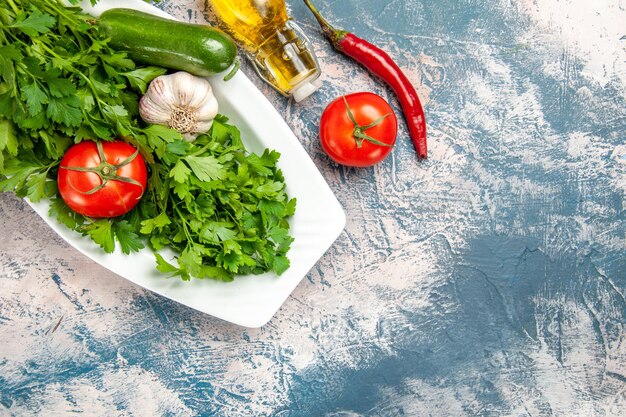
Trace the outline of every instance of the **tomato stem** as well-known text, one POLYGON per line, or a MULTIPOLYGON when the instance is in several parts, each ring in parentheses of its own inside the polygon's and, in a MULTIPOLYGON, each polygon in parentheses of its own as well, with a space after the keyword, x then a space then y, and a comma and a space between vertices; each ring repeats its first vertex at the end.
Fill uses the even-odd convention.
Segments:
POLYGON ((86 195, 93 194, 106 186, 109 180, 113 180, 132 184, 141 187, 143 193, 143 185, 139 182, 131 178, 117 175, 117 171, 122 167, 131 163, 136 158, 139 153, 139 150, 136 151, 122 162, 116 165, 110 164, 106 159, 104 152, 102 143, 96 140, 96 144, 100 161, 98 165, 94 167, 80 167, 62 166, 60 167, 71 171, 84 172, 91 172, 97 174, 101 180, 101 184, 86 192, 81 192, 86 195))
POLYGON ((373 144, 381 146, 390 147, 394 145, 385 143, 366 134, 365 131, 381 123, 385 119, 391 115, 391 113, 388 113, 380 117, 367 125, 363 126, 359 125, 356 120, 348 103, 344 95, 343 98, 348 116, 354 126, 353 135, 354 136, 357 148, 361 148, 365 140, 373 144))

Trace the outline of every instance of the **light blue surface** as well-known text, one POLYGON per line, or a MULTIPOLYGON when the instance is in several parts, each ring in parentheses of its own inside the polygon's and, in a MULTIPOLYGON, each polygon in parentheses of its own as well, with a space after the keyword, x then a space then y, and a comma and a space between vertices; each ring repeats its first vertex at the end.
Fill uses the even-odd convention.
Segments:
MULTIPOLYGON (((347 229, 269 324, 260 330, 247 330, 218 321, 140 289, 98 267, 62 243, 24 203, 7 194, 0 197, 0 223, 6 232, 0 262, 0 415, 64 415, 83 411, 86 415, 351 416, 547 415, 564 416, 617 416, 626 414, 626 299, 626 217, 623 204, 626 187, 626 12, 615 2, 538 0, 513 2, 317 0, 320 9, 332 22, 385 48, 405 70, 423 98, 429 129, 430 159, 419 163, 403 124, 393 154, 376 168, 357 170, 338 167, 325 156, 317 140, 318 119, 325 105, 337 96, 365 89, 385 96, 399 113, 396 101, 382 85, 328 46, 302 2, 289 1, 291 13, 315 43, 324 72, 324 88, 300 105, 285 99, 260 82, 247 64, 243 68, 286 119, 346 209, 347 229)), ((202 6, 196 1, 170 1, 160 7, 181 18, 202 19, 202 6)))

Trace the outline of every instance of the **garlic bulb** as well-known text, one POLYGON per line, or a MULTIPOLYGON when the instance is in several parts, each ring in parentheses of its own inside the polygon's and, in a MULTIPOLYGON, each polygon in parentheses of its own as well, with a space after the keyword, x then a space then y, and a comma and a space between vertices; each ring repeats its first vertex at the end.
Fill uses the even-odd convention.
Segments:
POLYGON ((218 111, 218 105, 210 84, 206 79, 194 76, 186 72, 178 72, 173 74, 160 76, 152 80, 145 95, 141 99, 139 103, 139 112, 143 120, 147 123, 165 125, 180 132, 186 140, 193 141, 200 133, 205 133, 209 130, 218 111))

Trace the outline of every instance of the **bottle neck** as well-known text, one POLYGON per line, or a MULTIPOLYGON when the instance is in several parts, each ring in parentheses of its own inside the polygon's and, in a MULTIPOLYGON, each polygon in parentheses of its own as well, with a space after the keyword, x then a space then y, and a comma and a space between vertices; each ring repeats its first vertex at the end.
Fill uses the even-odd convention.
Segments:
POLYGON ((256 52, 250 56, 259 75, 272 85, 280 92, 285 95, 289 95, 303 83, 312 81, 319 77, 320 73, 319 66, 308 41, 299 28, 292 21, 288 21, 279 28, 261 44, 256 52))

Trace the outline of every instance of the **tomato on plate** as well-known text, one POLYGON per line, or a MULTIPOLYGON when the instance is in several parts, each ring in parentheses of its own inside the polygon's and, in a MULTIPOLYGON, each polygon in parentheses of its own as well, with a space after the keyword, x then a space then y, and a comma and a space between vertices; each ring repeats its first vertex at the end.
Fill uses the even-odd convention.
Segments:
POLYGON ((70 208, 78 213, 89 217, 100 218, 116 217, 124 214, 131 210, 140 200, 146 188, 147 178, 147 169, 143 158, 135 147, 122 141, 105 142, 83 141, 69 148, 62 159, 58 173, 57 183, 61 197, 70 208))
POLYGON ((391 151, 397 137, 397 119, 390 105, 381 97, 375 94, 367 92, 359 92, 340 97, 335 100, 328 105, 321 116, 320 129, 320 137, 323 150, 336 162, 347 166, 362 167, 371 166, 383 160, 391 151))

